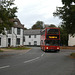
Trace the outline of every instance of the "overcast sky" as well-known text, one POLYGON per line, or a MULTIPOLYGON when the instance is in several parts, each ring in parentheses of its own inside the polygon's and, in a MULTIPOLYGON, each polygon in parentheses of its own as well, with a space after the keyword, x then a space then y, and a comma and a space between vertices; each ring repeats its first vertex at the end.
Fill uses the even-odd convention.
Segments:
POLYGON ((53 16, 53 12, 56 11, 56 7, 58 7, 62 6, 61 0, 15 0, 15 2, 14 2, 17 7, 18 7, 18 11, 17 15, 22 24, 24 24, 27 29, 28 27, 28 29, 32 27, 32 25, 33 25, 38 21, 43 21, 45 25, 46 24, 54 24, 58 26, 61 21, 59 18, 53 16))

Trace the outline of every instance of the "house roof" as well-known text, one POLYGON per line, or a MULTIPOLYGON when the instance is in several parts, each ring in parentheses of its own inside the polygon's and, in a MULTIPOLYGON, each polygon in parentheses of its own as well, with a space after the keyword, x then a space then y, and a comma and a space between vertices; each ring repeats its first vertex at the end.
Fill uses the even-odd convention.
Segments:
POLYGON ((19 19, 18 18, 10 20, 13 22, 17 22, 18 24, 17 25, 15 24, 12 26, 16 28, 20 28, 24 29, 24 25, 22 24, 21 23, 19 19))
POLYGON ((40 29, 36 29, 38 30, 24 30, 24 35, 40 35, 40 29))

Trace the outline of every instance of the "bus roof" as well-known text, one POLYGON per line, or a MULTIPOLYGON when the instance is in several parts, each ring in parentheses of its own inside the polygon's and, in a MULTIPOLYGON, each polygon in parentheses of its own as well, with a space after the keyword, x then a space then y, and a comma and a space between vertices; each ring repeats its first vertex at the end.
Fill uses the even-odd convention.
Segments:
POLYGON ((51 27, 47 27, 44 29, 59 29, 61 28, 51 27))

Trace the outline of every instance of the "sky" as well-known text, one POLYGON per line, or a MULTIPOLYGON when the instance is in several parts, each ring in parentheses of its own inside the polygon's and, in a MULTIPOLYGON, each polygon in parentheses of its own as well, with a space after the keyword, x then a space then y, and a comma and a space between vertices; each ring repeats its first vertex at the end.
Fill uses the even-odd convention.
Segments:
POLYGON ((56 7, 61 7, 62 5, 62 4, 61 0, 15 0, 15 2, 14 2, 18 9, 18 12, 16 14, 18 17, 21 23, 25 25, 23 26, 26 27, 28 29, 32 27, 37 21, 43 21, 45 25, 46 24, 50 24, 48 25, 53 24, 57 26, 61 23, 61 21, 58 17, 54 17, 53 15, 53 11, 54 13, 56 11, 56 7))

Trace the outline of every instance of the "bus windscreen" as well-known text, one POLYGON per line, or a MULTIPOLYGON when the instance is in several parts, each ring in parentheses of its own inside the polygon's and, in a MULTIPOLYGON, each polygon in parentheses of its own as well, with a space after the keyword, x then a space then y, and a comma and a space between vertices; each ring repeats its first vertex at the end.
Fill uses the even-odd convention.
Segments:
POLYGON ((45 40, 45 45, 48 46, 59 46, 60 45, 60 41, 58 40, 45 40))
POLYGON ((57 29, 47 29, 47 34, 59 34, 59 30, 57 29))

